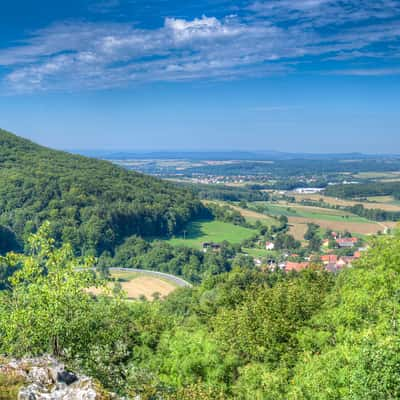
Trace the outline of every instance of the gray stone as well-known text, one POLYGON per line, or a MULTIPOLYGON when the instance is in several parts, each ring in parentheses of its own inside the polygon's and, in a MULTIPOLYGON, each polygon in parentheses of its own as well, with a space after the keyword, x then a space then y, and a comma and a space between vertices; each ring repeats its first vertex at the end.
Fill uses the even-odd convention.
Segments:
MULTIPOLYGON (((104 399, 103 394, 98 393, 97 388, 93 380, 88 377, 76 374, 66 370, 64 365, 51 357, 46 356, 41 358, 14 360, 7 362, 9 363, 0 362, 0 371, 7 372, 22 376, 26 379, 26 387, 21 389, 18 396, 18 400, 95 400, 104 399)), ((113 399, 118 400, 117 396, 110 394, 109 399, 113 399)))
POLYGON ((64 370, 57 372, 57 381, 60 382, 67 384, 65 385, 70 385, 78 380, 78 378, 74 373, 64 370))

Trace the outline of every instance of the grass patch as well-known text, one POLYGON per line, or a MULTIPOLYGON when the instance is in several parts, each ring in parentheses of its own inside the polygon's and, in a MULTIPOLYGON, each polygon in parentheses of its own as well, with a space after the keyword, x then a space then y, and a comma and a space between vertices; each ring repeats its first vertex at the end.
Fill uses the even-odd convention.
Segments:
POLYGON ((251 237, 257 232, 256 230, 247 228, 229 223, 214 220, 212 221, 194 221, 187 225, 185 234, 183 233, 178 236, 168 239, 168 243, 177 246, 186 246, 196 248, 201 248, 203 242, 211 242, 220 243, 224 241, 227 241, 233 244, 242 242, 242 241, 251 237))
POLYGON ((253 257, 270 257, 275 258, 279 256, 279 252, 277 251, 272 251, 261 248, 243 248, 243 252, 247 253, 248 254, 253 257))
POLYGON ((0 400, 16 400, 18 397, 18 393, 22 386, 23 386, 24 382, 23 378, 18 376, 12 375, 5 375, 0 372, 0 400))

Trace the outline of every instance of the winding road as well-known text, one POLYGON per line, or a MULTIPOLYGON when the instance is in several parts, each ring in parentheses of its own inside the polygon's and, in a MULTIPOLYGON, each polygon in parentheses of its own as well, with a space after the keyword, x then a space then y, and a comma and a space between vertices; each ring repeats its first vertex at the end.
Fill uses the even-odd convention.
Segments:
POLYGON ((180 287, 192 287, 192 284, 191 284, 183 279, 173 275, 161 272, 148 270, 139 269, 127 268, 109 268, 109 271, 122 272, 133 272, 142 274, 150 276, 162 278, 167 280, 180 287))

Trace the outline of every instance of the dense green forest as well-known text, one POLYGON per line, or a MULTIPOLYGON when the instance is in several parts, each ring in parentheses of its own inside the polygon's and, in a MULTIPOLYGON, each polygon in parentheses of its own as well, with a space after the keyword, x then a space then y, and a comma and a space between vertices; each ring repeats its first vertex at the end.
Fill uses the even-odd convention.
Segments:
POLYGON ((1 238, 6 235, 8 244, 5 249, 0 247, 0 251, 15 249, 17 245, 13 239, 14 232, 20 244, 46 220, 50 220, 54 238, 60 243, 65 241, 71 243, 76 253, 100 255, 104 251, 113 252, 116 245, 122 243, 123 239, 131 235, 146 236, 154 236, 169 235, 180 230, 187 222, 205 212, 204 208, 191 192, 168 183, 115 166, 108 162, 69 154, 43 147, 4 131, 0 129, 0 212, 1 238))
POLYGON ((231 272, 209 276, 200 286, 178 290, 164 301, 144 302, 125 302, 123 297, 93 296, 84 289, 104 284, 91 271, 92 259, 78 260, 69 245, 56 247, 47 224, 29 240, 30 249, 27 255, 10 254, 0 259, 1 263, 19 269, 9 281, 9 289, 0 293, 0 353, 16 356, 51 353, 67 362, 71 368, 80 369, 97 378, 106 387, 132 398, 140 394, 142 400, 161 399, 208 399, 279 400, 320 399, 371 400, 397 399, 400 395, 399 295, 400 287, 400 236, 376 238, 371 244, 371 248, 353 267, 336 275, 327 273, 316 266, 300 273, 260 272, 253 267, 237 265, 231 272))
POLYGON ((190 188, 199 198, 207 200, 235 201, 269 201, 269 194, 260 190, 257 190, 257 188, 239 187, 231 187, 223 185, 201 184, 197 184, 185 183, 180 185, 190 188))
POLYGON ((335 197, 348 198, 364 198, 372 196, 380 196, 393 195, 395 198, 400 199, 400 182, 368 182, 370 183, 357 184, 337 185, 333 185, 326 188, 325 194, 329 196, 335 197))
POLYGON ((199 166, 191 167, 184 170, 184 174, 224 175, 222 176, 237 175, 265 175, 269 173, 275 177, 287 177, 303 175, 307 176, 320 175, 321 173, 334 175, 347 172, 354 174, 373 171, 382 172, 395 171, 400 168, 400 159, 396 158, 391 159, 387 158, 383 159, 367 159, 342 160, 332 159, 297 159, 285 160, 263 161, 241 161, 217 165, 199 166))

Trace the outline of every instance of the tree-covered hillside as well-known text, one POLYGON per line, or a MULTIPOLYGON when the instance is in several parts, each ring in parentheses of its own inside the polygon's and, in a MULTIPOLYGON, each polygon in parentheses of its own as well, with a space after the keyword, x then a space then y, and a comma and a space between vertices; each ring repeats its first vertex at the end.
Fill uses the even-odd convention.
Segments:
POLYGON ((167 235, 177 231, 186 223, 203 211, 202 205, 190 192, 153 178, 123 169, 106 162, 53 150, 40 146, 0 129, 0 224, 13 230, 22 243, 30 232, 35 232, 44 220, 49 220, 52 225, 53 234, 59 242, 70 242, 77 253, 98 255, 106 250, 111 251, 126 237, 132 235, 146 236, 167 235))

